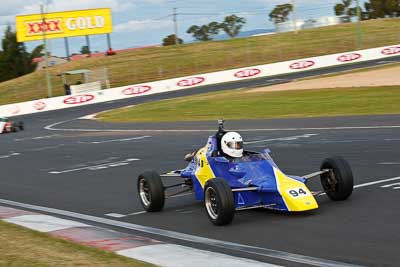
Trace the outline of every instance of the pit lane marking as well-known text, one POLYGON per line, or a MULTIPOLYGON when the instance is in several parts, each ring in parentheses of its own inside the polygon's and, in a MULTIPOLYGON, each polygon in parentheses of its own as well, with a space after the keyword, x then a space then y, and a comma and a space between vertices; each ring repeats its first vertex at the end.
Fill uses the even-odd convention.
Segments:
POLYGON ((78 142, 81 144, 100 144, 116 142, 124 142, 136 140, 142 140, 147 138, 151 138, 151 136, 138 136, 140 137, 125 138, 121 139, 117 139, 101 141, 83 142, 78 142))
POLYGON ((66 170, 58 171, 51 171, 47 173, 52 174, 60 174, 74 172, 80 171, 87 170, 95 171, 109 168, 114 167, 118 167, 128 165, 132 162, 134 161, 138 161, 141 159, 131 158, 123 161, 113 162, 97 165, 89 166, 78 168, 66 170))

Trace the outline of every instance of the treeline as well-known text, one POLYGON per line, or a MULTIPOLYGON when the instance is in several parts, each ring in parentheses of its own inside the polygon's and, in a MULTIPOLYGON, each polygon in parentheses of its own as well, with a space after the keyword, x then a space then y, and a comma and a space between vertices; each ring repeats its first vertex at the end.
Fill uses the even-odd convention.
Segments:
POLYGON ((35 48, 31 53, 27 52, 24 43, 17 43, 16 33, 12 31, 10 26, 8 26, 5 31, 1 46, 0 55, 0 82, 8 80, 33 72, 36 68, 37 64, 33 62, 33 58, 40 57, 44 46, 41 45, 35 48))
MULTIPOLYGON (((342 0, 341 2, 336 4, 333 8, 336 16, 341 16, 348 17, 349 22, 351 17, 360 16, 360 20, 365 20, 381 18, 394 17, 400 17, 400 0, 371 0, 364 2, 363 6, 357 6, 355 0, 342 0)), ((269 19, 275 23, 280 23, 288 21, 290 15, 293 11, 293 5, 289 3, 278 5, 269 13, 269 19)))
MULTIPOLYGON (((212 40, 214 36, 220 33, 220 31, 224 31, 226 34, 232 38, 236 37, 240 32, 241 29, 246 22, 245 18, 236 16, 235 14, 228 16, 227 15, 221 23, 214 21, 204 25, 192 25, 186 32, 192 35, 196 40, 201 41, 208 41, 212 40)), ((184 43, 182 39, 176 37, 175 34, 172 34, 163 39, 163 46, 169 45, 180 44, 184 43)))
POLYGON ((351 17, 360 15, 361 19, 364 20, 391 17, 400 17, 400 2, 397 0, 370 0, 364 3, 363 8, 362 6, 358 7, 354 6, 354 0, 342 0, 342 2, 335 5, 334 8, 335 14, 338 16, 347 16, 351 17))

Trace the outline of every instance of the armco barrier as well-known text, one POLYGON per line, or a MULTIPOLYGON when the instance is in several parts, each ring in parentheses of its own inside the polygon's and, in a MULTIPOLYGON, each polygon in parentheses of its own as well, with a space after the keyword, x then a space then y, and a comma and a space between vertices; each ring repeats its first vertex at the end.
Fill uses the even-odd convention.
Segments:
POLYGON ((88 93, 50 98, 31 101, 0 106, 0 116, 7 116, 9 117, 46 111, 68 108, 97 103, 133 97, 186 89, 201 86, 261 77, 271 76, 308 70, 334 66, 352 63, 386 58, 400 55, 400 45, 390 46, 336 54, 282 62, 216 72, 204 74, 195 75, 188 77, 177 78, 135 85, 131 85, 88 93))

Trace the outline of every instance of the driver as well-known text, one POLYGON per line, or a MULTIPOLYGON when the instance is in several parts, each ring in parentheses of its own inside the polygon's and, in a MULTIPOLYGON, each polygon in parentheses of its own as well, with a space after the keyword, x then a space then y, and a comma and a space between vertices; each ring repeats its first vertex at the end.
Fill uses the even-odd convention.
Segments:
POLYGON ((243 140, 240 134, 236 132, 227 132, 222 136, 221 143, 221 149, 223 153, 224 154, 229 157, 234 158, 241 158, 243 155, 243 140))
MULTIPOLYGON (((230 159, 235 158, 241 158, 243 155, 243 140, 240 134, 236 132, 227 132, 221 133, 221 131, 220 131, 215 135, 217 136, 218 144, 217 155, 220 156, 224 156, 230 159)), ((187 161, 191 161, 196 154, 198 150, 197 150, 184 156, 184 160, 187 161)))

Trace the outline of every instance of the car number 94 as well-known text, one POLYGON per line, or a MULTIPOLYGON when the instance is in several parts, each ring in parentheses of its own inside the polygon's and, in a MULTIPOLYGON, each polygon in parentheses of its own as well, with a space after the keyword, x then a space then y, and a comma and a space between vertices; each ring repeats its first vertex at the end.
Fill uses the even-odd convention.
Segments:
POLYGON ((295 188, 291 189, 287 190, 288 194, 294 198, 302 197, 307 196, 310 194, 303 188, 295 188))

